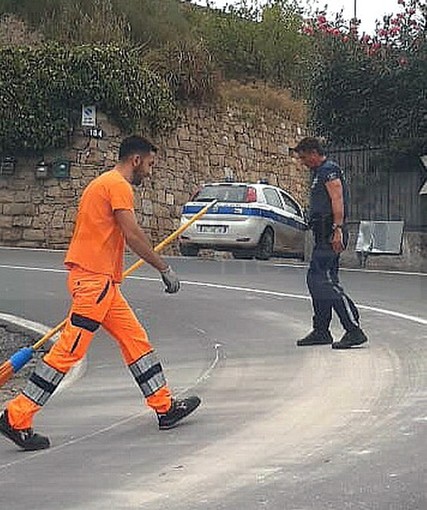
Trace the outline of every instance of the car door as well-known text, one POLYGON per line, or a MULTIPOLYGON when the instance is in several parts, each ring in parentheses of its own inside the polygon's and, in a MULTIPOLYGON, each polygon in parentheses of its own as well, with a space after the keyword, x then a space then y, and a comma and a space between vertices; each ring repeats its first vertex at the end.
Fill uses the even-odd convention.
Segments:
POLYGON ((275 236, 275 244, 274 251, 283 251, 284 247, 287 243, 287 239, 289 236, 289 226, 286 222, 284 216, 283 202, 277 190, 272 187, 265 187, 263 192, 267 206, 268 216, 271 221, 270 223, 273 228, 275 236))
POLYGON ((288 235, 289 233, 288 243, 285 251, 300 254, 304 253, 305 239, 305 234, 307 227, 306 222, 302 208, 299 205, 291 196, 282 190, 280 190, 279 193, 282 200, 284 209, 288 218, 289 224, 288 235))

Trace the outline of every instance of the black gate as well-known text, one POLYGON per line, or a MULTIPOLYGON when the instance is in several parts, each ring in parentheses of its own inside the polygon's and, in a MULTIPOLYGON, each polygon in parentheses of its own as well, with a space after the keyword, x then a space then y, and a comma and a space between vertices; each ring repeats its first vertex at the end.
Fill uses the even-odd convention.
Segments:
POLYGON ((397 169, 388 164, 385 155, 387 149, 380 147, 375 148, 330 148, 329 156, 338 163, 345 173, 350 193, 349 222, 357 222, 364 220, 388 221, 397 220, 404 220, 406 229, 415 230, 427 230, 427 225, 425 196, 420 196, 419 192, 427 177, 427 173, 420 162, 413 163, 397 169))

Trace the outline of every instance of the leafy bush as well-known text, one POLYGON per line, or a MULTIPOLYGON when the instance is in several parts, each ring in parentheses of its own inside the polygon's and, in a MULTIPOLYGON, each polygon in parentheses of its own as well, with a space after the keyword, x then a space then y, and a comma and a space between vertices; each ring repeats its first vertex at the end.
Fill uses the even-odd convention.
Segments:
POLYGON ((205 40, 208 47, 223 71, 226 78, 236 78, 244 76, 246 80, 259 75, 261 56, 256 47, 256 18, 258 11, 246 8, 230 7, 222 12, 206 10, 200 15, 200 21, 193 31, 205 40))
POLYGON ((187 38, 190 31, 192 23, 197 23, 197 19, 192 18, 194 7, 178 0, 164 0, 160 1, 146 0, 111 0, 116 13, 119 13, 125 17, 130 25, 132 41, 136 44, 144 44, 151 48, 158 48, 168 43, 180 41, 187 38))
MULTIPOLYGON (((0 127, 0 142, 15 147, 21 145, 34 148, 64 143, 82 103, 96 103, 124 127, 133 126, 139 113, 147 126, 156 130, 170 124, 173 107, 164 83, 159 82, 158 74, 164 79, 175 99, 181 101, 206 102, 217 98, 220 77, 235 78, 247 83, 251 81, 271 83, 276 87, 299 86, 301 82, 300 61, 308 48, 307 37, 301 32, 302 20, 301 13, 294 0, 268 0, 261 8, 257 2, 241 1, 222 10, 202 8, 176 0, 71 0, 0 0, 0 12, 12 12, 20 16, 42 33, 45 40, 60 43, 61 47, 52 43, 36 52, 25 47, 15 63, 16 51, 8 60, 16 85, 12 95, 6 90, 12 79, 0 82, 0 102, 6 109, 0 127), (11 103, 19 104, 20 122, 12 127, 15 111, 11 103), (141 98, 145 96, 149 98, 144 105, 141 98), (109 46, 102 50, 100 44, 109 46)), ((278 93, 247 85, 250 103, 256 95, 264 101, 292 104, 292 100, 285 92, 280 100, 278 93)), ((6 59, 0 67, 5 73, 6 59)), ((291 115, 286 107, 283 114, 291 115)))
POLYGON ((201 13, 196 33, 201 35, 205 39, 209 49, 222 69, 226 77, 247 81, 253 79, 266 81, 284 87, 295 85, 299 77, 299 63, 301 58, 308 49, 307 39, 301 32, 303 22, 302 13, 294 0, 269 0, 261 7, 255 2, 249 3, 245 1, 238 2, 234 5, 227 6, 222 12, 207 10, 201 13))
POLYGON ((171 40, 179 40, 189 32, 190 28, 188 16, 192 9, 186 9, 184 4, 177 0, 164 0, 160 1, 146 0, 6 0, 0 0, 0 13, 14 13, 23 19, 32 26, 41 30, 47 38, 53 41, 64 41, 80 44, 95 42, 116 43, 130 39, 137 44, 147 44, 151 47, 158 47, 171 40))
POLYGON ((295 2, 281 0, 267 3, 262 12, 262 17, 257 38, 257 46, 261 54, 261 78, 283 87, 291 87, 298 91, 300 76, 300 62, 309 49, 306 39, 301 32, 303 21, 301 11, 295 2))
POLYGON ((318 58, 306 63, 311 70, 312 80, 311 99, 314 125, 317 131, 336 143, 371 144, 389 144, 396 140, 412 139, 414 148, 418 147, 417 140, 427 132, 427 67, 427 44, 425 35, 427 27, 427 7, 418 0, 398 0, 404 11, 396 15, 387 17, 379 23, 374 38, 364 34, 359 38, 356 32, 350 30, 339 16, 331 23, 321 12, 307 24, 305 31, 312 39, 314 51, 318 58))
POLYGON ((12 14, 4 14, 0 16, 0 46, 15 45, 36 45, 43 41, 43 38, 41 34, 35 31, 30 30, 23 20, 12 14))
POLYGON ((150 51, 144 56, 144 60, 157 72, 164 78, 175 95, 178 100, 199 102, 204 101, 208 101, 216 96, 219 76, 211 55, 201 40, 197 41, 193 39, 183 39, 185 40, 167 43, 159 49, 150 51))
POLYGON ((150 50, 150 60, 167 78, 178 97, 183 98, 188 91, 190 100, 210 99, 215 96, 215 82, 220 73, 227 78, 243 80, 262 80, 283 87, 293 86, 295 90, 301 91, 301 61, 308 48, 307 39, 301 32, 302 20, 301 10, 295 0, 270 0, 262 2, 242 0, 226 7, 222 10, 205 8, 178 0, 82 0, 0 0, 0 13, 11 12, 18 15, 43 33, 45 39, 68 44, 111 43, 121 45, 133 44, 150 50), (166 71, 166 65, 170 66, 171 72, 166 71), (206 85, 206 89, 202 92, 201 85, 206 85), (158 62, 153 61, 157 55, 158 62))
POLYGON ((105 43, 123 45, 129 44, 131 28, 127 19, 122 13, 116 13, 110 0, 93 0, 88 4, 86 3, 81 5, 77 2, 69 4, 67 1, 61 9, 52 8, 49 13, 46 13, 41 21, 41 28, 47 38, 59 42, 71 44, 105 43))
POLYGON ((111 45, 102 46, 90 45, 71 47, 45 44, 34 48, 19 47, 0 49, 0 107, 2 114, 0 121, 0 149, 5 150, 40 150, 65 144, 75 122, 79 118, 82 104, 95 104, 110 116, 125 131, 135 130, 141 120, 145 131, 158 132, 169 128, 173 125, 175 116, 175 103, 167 84, 157 75, 142 64, 136 52, 111 45))

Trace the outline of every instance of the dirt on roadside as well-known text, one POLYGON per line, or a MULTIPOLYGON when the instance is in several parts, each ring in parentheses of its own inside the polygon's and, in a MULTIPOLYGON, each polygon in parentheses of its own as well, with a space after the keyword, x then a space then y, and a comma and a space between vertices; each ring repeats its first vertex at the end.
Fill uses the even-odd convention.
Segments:
MULTIPOLYGON (((38 340, 27 333, 20 332, 7 324, 0 322, 0 365, 5 362, 16 352, 21 348, 30 346, 38 340)), ((25 384, 27 379, 31 373, 38 358, 43 353, 37 353, 30 362, 19 371, 4 385, 0 389, 0 408, 2 408, 4 403, 19 393, 25 384)))

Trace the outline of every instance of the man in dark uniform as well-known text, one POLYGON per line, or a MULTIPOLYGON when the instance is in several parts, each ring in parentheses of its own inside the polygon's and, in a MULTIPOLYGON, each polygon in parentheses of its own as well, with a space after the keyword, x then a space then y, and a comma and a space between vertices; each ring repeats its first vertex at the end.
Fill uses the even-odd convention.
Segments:
POLYGON ((313 330, 305 337, 297 342, 298 346, 329 344, 335 349, 346 349, 365 343, 368 339, 360 327, 359 318, 359 313, 354 303, 345 292, 339 281, 338 273, 340 253, 345 250, 348 239, 345 224, 347 209, 348 193, 343 172, 337 164, 326 157, 324 149, 317 138, 306 137, 293 150, 304 165, 311 169, 312 173, 310 204, 309 223, 314 235, 314 247, 311 261, 307 276, 307 283, 311 296, 314 313, 313 320, 313 330), (344 335, 338 342, 334 342, 329 329, 332 317, 332 309, 336 312, 345 331, 344 335))

